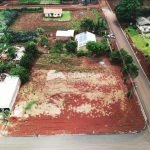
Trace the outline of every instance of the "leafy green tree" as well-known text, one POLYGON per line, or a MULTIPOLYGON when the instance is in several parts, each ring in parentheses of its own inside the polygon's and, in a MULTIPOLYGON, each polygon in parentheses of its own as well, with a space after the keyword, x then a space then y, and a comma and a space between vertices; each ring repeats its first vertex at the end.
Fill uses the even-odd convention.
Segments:
POLYGON ((29 53, 25 53, 21 59, 19 63, 19 65, 27 69, 28 70, 30 70, 32 66, 33 62, 33 56, 29 53))
POLYGON ((139 67, 133 62, 129 64, 128 63, 127 68, 129 73, 132 79, 133 79, 137 77, 139 73, 139 67))
POLYGON ((145 2, 145 0, 138 0, 141 6, 143 6, 145 2))
POLYGON ((106 21, 105 23, 104 19, 99 17, 96 22, 95 24, 94 31, 96 34, 102 35, 106 32, 105 31, 107 28, 106 21))
POLYGON ((29 81, 29 79, 30 75, 28 70, 21 66, 14 68, 12 68, 9 73, 11 76, 18 76, 20 79, 22 84, 23 84, 29 81))
POLYGON ((121 20, 128 21, 134 19, 138 16, 139 12, 141 6, 138 0, 122 0, 115 6, 114 10, 118 19, 121 20))
POLYGON ((44 30, 41 26, 39 29, 38 27, 36 31, 40 34, 43 34, 44 32, 44 30))
POLYGON ((125 64, 129 64, 133 62, 133 59, 131 55, 128 54, 123 58, 125 62, 125 64))
POLYGON ((92 54, 100 55, 105 51, 105 47, 103 43, 100 42, 90 41, 86 43, 86 49, 87 47, 88 51, 92 51, 92 54))
POLYGON ((95 26, 93 20, 87 17, 86 17, 82 19, 80 23, 80 27, 85 30, 93 30, 95 26))
POLYGON ((110 57, 113 62, 120 62, 118 63, 122 62, 121 56, 119 51, 113 51, 110 53, 110 57))
POLYGON ((61 52, 63 49, 63 47, 64 41, 60 39, 61 40, 56 40, 55 45, 54 43, 55 48, 59 49, 61 52))
POLYGON ((16 56, 16 50, 14 48, 10 47, 8 49, 8 56, 9 56, 14 59, 16 56))
POLYGON ((2 62, 0 62, 0 73, 2 73, 5 69, 5 64, 2 60, 2 62))
POLYGON ((38 51, 37 45, 32 41, 30 42, 28 42, 25 46, 25 53, 30 53, 33 57, 37 55, 38 51))
POLYGON ((72 40, 70 40, 66 43, 65 47, 69 53, 74 53, 77 47, 77 42, 72 40))
POLYGON ((72 19, 71 24, 70 22, 70 26, 73 30, 78 31, 81 29, 80 24, 77 19, 72 19))
POLYGON ((41 39, 41 46, 47 45, 48 43, 48 38, 45 36, 44 35, 41 39))

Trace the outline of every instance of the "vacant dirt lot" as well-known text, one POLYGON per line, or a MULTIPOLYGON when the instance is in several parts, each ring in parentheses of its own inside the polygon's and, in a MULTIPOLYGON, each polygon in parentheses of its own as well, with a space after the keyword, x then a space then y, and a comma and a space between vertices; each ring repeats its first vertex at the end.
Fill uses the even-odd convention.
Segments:
MULTIPOLYGON (((46 31, 51 32, 56 32, 56 30, 65 29, 70 29, 70 22, 72 21, 55 21, 49 20, 51 21, 45 21, 43 20, 44 14, 42 13, 20 13, 20 14, 17 20, 14 24, 12 28, 14 31, 27 30, 34 30, 40 27, 44 28, 46 31)), ((71 19, 76 18, 79 22, 82 18, 86 17, 89 17, 93 19, 94 21, 95 17, 92 11, 93 10, 73 10, 75 11, 71 11, 71 19)))
POLYGON ((51 68, 53 66, 52 70, 39 69, 39 66, 34 67, 31 72, 31 81, 27 84, 21 87, 15 106, 11 113, 9 120, 9 126, 5 129, 5 133, 9 136, 41 135, 58 134, 98 134, 113 133, 140 132, 145 126, 145 122, 137 99, 134 93, 132 99, 129 100, 126 96, 126 92, 132 87, 129 81, 127 86, 123 83, 122 76, 120 72, 120 66, 114 65, 110 63, 109 58, 105 57, 97 58, 90 58, 85 57, 81 58, 69 58, 73 67, 80 69, 80 71, 70 71, 54 72, 54 66, 62 68, 65 64, 64 62, 56 65, 46 66, 51 68), (34 104, 33 105, 30 110, 24 110, 29 101, 38 100, 38 103, 34 104), (75 61, 79 61, 76 65, 75 61))

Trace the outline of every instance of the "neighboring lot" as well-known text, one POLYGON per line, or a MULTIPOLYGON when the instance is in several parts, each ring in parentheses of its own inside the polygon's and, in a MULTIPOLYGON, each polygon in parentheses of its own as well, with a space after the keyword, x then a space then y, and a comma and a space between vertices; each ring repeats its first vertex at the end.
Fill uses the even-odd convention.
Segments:
POLYGON ((145 126, 145 122, 139 105, 136 97, 133 92, 133 97, 129 100, 126 96, 127 90, 131 88, 130 82, 128 82, 128 87, 123 83, 122 76, 120 72, 120 66, 112 65, 108 57, 92 58, 85 57, 81 58, 62 56, 58 61, 56 56, 48 55, 43 54, 37 61, 31 72, 31 81, 27 84, 21 87, 14 109, 11 113, 9 120, 9 125, 6 130, 7 134, 16 136, 54 134, 98 134, 113 133, 140 132, 145 126), (47 74, 52 69, 57 70, 56 73, 51 73, 49 80, 46 80, 47 74), (60 68, 62 72, 57 72, 60 68), (30 104, 32 107, 28 110, 30 104), (62 77, 57 79, 56 76, 62 77), (100 62, 104 62, 104 64, 100 64, 100 62), (56 64, 54 60, 56 60, 56 64))
POLYGON ((133 43, 137 49, 141 50, 145 55, 150 56, 150 47, 149 49, 150 43, 150 35, 148 34, 144 34, 146 35, 142 34, 144 35, 139 34, 137 30, 136 30, 131 26, 129 26, 126 30, 130 36, 133 42, 133 43))
MULTIPOLYGON (((70 29, 70 24, 71 20, 69 21, 53 21, 55 20, 45 21, 43 20, 44 14, 42 13, 21 13, 18 18, 17 20, 14 24, 12 28, 14 31, 27 30, 33 30, 40 27, 44 28, 47 32, 56 32, 56 30, 65 29, 70 29)), ((92 10, 77 10, 75 11, 71 11, 71 19, 76 18, 79 22, 82 18, 86 17, 93 18, 94 21, 95 17, 92 10)))

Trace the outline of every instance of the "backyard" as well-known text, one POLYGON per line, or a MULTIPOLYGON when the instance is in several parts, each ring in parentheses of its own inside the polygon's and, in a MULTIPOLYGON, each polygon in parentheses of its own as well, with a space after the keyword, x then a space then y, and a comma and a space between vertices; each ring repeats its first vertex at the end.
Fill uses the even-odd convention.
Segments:
POLYGON ((132 89, 130 81, 124 84, 120 70, 120 66, 111 63, 108 57, 93 58, 85 57, 79 58, 71 56, 59 56, 59 61, 55 55, 44 55, 40 56, 32 70, 30 82, 22 86, 16 100, 15 106, 10 115, 8 125, 3 132, 5 135, 12 136, 44 135, 57 134, 95 134, 118 133, 125 133, 140 132, 145 127, 145 123, 140 106, 134 93, 131 99, 128 99, 126 95, 128 89, 132 89))

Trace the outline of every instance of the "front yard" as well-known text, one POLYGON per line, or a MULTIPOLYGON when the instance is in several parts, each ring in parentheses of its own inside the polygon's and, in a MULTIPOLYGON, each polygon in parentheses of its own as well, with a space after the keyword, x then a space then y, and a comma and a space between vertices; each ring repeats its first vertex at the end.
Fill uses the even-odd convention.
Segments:
POLYGON ((150 56, 150 42, 149 38, 150 36, 146 37, 146 35, 139 34, 137 30, 135 30, 132 26, 128 26, 130 27, 126 28, 126 30, 130 36, 132 40, 134 45, 138 50, 142 51, 145 55, 150 56))

